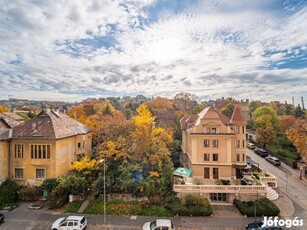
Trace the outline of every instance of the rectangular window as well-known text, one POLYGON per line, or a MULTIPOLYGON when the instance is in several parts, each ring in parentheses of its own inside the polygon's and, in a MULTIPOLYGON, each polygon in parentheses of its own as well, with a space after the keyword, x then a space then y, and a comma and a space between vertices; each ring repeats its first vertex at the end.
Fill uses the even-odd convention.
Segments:
POLYGON ((206 153, 204 155, 204 161, 210 161, 210 154, 206 153))
POLYGON ((81 147, 81 142, 78 142, 78 149, 82 148, 81 147))
POLYGON ((236 134, 239 134, 240 132, 240 126, 236 126, 236 134))
POLYGON ((209 179, 210 178, 210 174, 209 169, 210 168, 206 167, 204 169, 204 179, 209 179))
POLYGON ((242 142, 242 146, 244 149, 245 145, 245 140, 243 140, 242 142))
POLYGON ((41 144, 43 145, 31 145, 31 158, 34 159, 50 159, 50 153, 51 149, 50 145, 45 145, 41 144))
POLYGON ((245 161, 245 154, 243 154, 242 157, 242 161, 245 161))
POLYGON ((213 154, 213 161, 218 161, 219 159, 218 158, 218 154, 213 154))
POLYGON ((211 133, 211 128, 206 128, 206 133, 209 134, 211 133))
POLYGON ((210 147, 210 140, 206 139, 204 141, 204 147, 210 147))
POLYGON ((211 131, 212 134, 216 134, 216 128, 212 128, 211 131))
POLYGON ((213 179, 218 179, 219 177, 219 168, 213 168, 213 179))
POLYGON ((236 161, 239 162, 240 160, 240 154, 236 154, 236 161))
POLYGON ((22 144, 15 144, 15 158, 23 158, 24 156, 24 145, 22 144))
POLYGON ((23 178, 23 169, 19 168, 15 168, 15 178, 23 178))
POLYGON ((246 127, 242 126, 242 131, 243 135, 245 132, 245 128, 246 127))
POLYGON ((240 148, 240 140, 236 140, 236 148, 240 148))
POLYGON ((36 178, 41 179, 41 178, 45 178, 45 169, 36 169, 36 178))
POLYGON ((212 146, 214 147, 218 147, 218 140, 212 140, 212 146))
POLYGON ((227 199, 225 198, 227 198, 226 193, 211 193, 210 196, 211 201, 220 202, 226 202, 227 199))

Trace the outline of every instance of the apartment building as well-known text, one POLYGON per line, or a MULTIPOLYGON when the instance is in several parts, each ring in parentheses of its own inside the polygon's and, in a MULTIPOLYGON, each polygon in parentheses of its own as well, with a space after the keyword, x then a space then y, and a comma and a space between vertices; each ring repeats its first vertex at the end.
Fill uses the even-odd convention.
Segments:
POLYGON ((242 169, 246 168, 246 123, 238 106, 236 106, 230 119, 211 107, 205 109, 197 115, 186 115, 181 119, 183 162, 185 166, 193 170, 193 178, 216 179, 230 179, 241 178, 242 174, 242 169))

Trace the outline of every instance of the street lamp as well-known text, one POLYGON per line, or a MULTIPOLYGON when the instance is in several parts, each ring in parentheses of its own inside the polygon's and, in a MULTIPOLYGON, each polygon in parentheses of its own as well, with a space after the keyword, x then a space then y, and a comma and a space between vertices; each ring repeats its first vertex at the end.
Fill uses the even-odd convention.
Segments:
POLYGON ((103 163, 103 179, 104 183, 103 187, 104 185, 103 189, 104 197, 103 195, 104 199, 104 223, 106 223, 106 187, 105 183, 106 185, 105 174, 105 157, 104 155, 104 159, 102 159, 98 162, 103 163))

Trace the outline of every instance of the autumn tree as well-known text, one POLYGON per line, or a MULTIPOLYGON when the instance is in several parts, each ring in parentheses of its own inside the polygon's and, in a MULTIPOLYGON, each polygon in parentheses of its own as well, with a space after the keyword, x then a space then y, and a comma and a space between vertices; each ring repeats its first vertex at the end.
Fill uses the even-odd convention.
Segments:
POLYGON ((198 104, 197 102, 198 98, 196 95, 190 93, 182 92, 178 94, 174 97, 174 104, 177 109, 190 110, 198 104))
POLYGON ((291 142, 292 142, 296 149, 299 154, 303 157, 307 157, 307 121, 303 119, 296 119, 296 121, 290 126, 288 128, 285 132, 286 135, 291 142))
POLYGON ((151 170, 158 169, 156 170, 161 170, 164 163, 170 163, 169 151, 168 150, 167 145, 172 142, 172 138, 171 134, 167 133, 163 128, 156 127, 154 122, 155 118, 150 112, 145 104, 142 104, 137 110, 138 116, 134 117, 134 123, 135 129, 131 135, 133 139, 133 146, 134 158, 138 161, 142 160, 151 170))
POLYGON ((282 134, 286 134, 286 131, 290 129, 295 123, 297 119, 295 116, 291 115, 284 115, 279 117, 279 127, 280 131, 282 134))
POLYGON ((97 164, 97 160, 93 159, 91 159, 87 156, 84 156, 80 161, 76 161, 70 166, 72 170, 76 171, 84 175, 87 175, 93 172, 96 168, 97 164))
POLYGON ((258 128, 256 131, 256 141, 261 144, 262 144, 265 149, 267 145, 272 145, 276 143, 276 133, 273 129, 271 125, 268 126, 264 128, 258 128))
POLYGON ((10 112, 10 110, 9 109, 2 105, 0 105, 0 112, 10 112))
POLYGON ((278 123, 277 115, 275 111, 271 108, 267 106, 260 106, 262 107, 258 107, 252 114, 252 120, 256 129, 260 128, 264 129, 269 126, 270 126, 275 130, 276 130, 278 123))

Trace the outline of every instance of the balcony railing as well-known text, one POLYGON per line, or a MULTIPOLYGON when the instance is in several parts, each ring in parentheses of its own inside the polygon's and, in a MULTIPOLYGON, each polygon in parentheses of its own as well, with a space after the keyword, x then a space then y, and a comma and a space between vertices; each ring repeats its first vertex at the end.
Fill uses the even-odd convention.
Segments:
POLYGON ((266 193, 266 186, 262 185, 250 185, 252 186, 246 185, 242 186, 232 185, 174 185, 174 187, 173 188, 175 192, 182 193, 228 193, 239 194, 237 193, 244 194, 242 193, 250 194, 254 194, 256 193, 260 195, 262 194, 265 195, 266 193))

